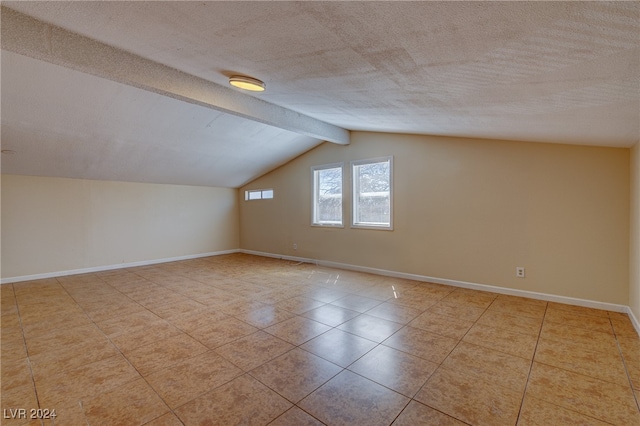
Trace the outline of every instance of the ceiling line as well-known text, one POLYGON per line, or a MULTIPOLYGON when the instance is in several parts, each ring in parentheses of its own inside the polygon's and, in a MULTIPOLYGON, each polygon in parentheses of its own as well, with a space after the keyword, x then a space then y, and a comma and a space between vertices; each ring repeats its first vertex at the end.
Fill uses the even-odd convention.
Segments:
POLYGON ((343 128, 316 119, 183 72, 43 22, 2 6, 1 11, 1 43, 2 49, 142 89, 190 103, 199 105, 330 142, 345 145, 349 144, 350 132, 343 128))

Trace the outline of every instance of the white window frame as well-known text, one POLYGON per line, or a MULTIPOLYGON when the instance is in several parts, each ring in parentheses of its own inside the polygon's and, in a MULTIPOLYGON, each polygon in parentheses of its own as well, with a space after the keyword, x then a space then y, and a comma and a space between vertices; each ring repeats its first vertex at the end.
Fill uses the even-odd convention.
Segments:
POLYGON ((325 227, 344 228, 345 206, 345 171, 344 162, 339 163, 334 163, 316 166, 311 167, 311 187, 312 191, 311 204, 311 226, 325 227), (342 176, 341 183, 341 222, 331 222, 318 220, 318 211, 317 207, 319 183, 318 180, 318 172, 323 170, 340 168, 342 176))
POLYGON ((274 191, 271 187, 267 189, 263 189, 247 190, 245 192, 245 201, 252 201, 268 199, 274 199, 274 191))
POLYGON ((385 230, 393 230, 393 194, 394 190, 393 185, 393 157, 391 156, 361 160, 351 161, 352 198, 352 213, 351 228, 385 230), (390 203, 389 218, 389 223, 357 222, 359 203, 358 204, 359 186, 359 182, 357 170, 358 167, 364 165, 378 163, 382 163, 383 162, 389 162, 389 199, 390 203))

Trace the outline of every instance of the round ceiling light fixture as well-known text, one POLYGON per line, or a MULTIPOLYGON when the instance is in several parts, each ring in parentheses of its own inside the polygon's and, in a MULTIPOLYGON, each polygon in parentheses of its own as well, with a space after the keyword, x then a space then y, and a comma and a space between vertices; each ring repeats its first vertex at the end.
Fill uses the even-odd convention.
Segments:
POLYGON ((240 76, 236 75, 229 78, 229 83, 233 86, 245 90, 258 92, 265 91, 266 87, 265 83, 260 80, 250 77, 244 76, 240 76))

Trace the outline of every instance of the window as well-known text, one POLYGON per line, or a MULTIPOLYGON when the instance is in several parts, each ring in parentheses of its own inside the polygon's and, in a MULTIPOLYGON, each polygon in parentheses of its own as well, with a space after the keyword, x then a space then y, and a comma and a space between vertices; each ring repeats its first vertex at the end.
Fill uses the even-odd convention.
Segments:
POLYGON ((325 226, 343 226, 343 163, 312 167, 313 194, 312 221, 312 225, 325 226))
POLYGON ((252 200, 269 199, 273 199, 274 197, 274 193, 273 189, 264 189, 260 190, 249 190, 245 191, 245 200, 252 200))
POLYGON ((353 192, 353 212, 352 225, 356 227, 386 229, 392 229, 392 157, 386 157, 377 159, 357 161, 352 162, 353 192))

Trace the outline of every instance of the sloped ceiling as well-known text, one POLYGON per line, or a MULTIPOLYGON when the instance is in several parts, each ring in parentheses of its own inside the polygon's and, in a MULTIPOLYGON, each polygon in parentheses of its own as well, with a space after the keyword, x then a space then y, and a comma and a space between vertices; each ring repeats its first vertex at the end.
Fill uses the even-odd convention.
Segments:
MULTIPOLYGON (((249 74, 266 81, 268 91, 252 96, 257 100, 311 120, 345 129, 427 134, 525 141, 628 147, 640 140, 640 2, 315 2, 2 2, 10 9, 220 87, 226 86, 229 74, 249 74)), ((2 69, 2 148, 15 150, 17 154, 2 157, 2 172, 121 180, 237 187, 328 139, 321 135, 271 121, 218 109, 139 84, 50 60, 6 51, 3 34, 2 69)))
POLYGON ((6 173, 141 182, 234 187, 239 186, 321 143, 318 139, 196 105, 9 52, 2 52, 2 147, 16 151, 15 155, 3 156, 2 171, 6 173))

